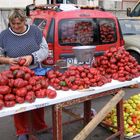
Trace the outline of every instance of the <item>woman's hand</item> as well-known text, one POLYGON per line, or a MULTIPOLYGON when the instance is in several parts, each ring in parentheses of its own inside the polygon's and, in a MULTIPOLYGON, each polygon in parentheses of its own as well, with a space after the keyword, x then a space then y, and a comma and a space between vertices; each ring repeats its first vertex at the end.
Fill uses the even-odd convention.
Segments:
POLYGON ((5 64, 14 65, 18 64, 18 58, 12 58, 1 56, 0 57, 0 64, 5 64))
POLYGON ((26 59, 26 61, 24 65, 25 66, 29 66, 32 62, 33 59, 31 55, 29 55, 25 56, 16 58, 2 57, 1 55, 0 60, 0 64, 6 64, 13 65, 17 65, 19 61, 20 58, 26 59))
POLYGON ((7 58, 9 59, 8 62, 10 65, 14 65, 18 64, 18 58, 7 58))
POLYGON ((27 60, 26 61, 24 64, 24 66, 29 66, 32 62, 32 56, 30 55, 26 55, 28 56, 19 57, 27 60))

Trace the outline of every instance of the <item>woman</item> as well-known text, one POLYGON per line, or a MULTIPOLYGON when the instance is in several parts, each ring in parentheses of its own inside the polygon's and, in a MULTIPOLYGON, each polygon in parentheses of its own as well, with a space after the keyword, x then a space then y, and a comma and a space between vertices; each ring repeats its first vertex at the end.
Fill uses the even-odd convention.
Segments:
MULTIPOLYGON (((15 9, 10 13, 9 18, 9 27, 5 30, 1 32, 0 37, 0 64, 16 65, 19 57, 21 58, 25 58, 26 60, 25 66, 36 66, 48 56, 48 46, 41 32, 36 26, 32 25, 27 25, 26 22, 26 16, 24 12, 20 9, 15 9)), ((38 131, 40 131, 46 129, 47 127, 44 120, 44 109, 42 108, 14 115, 14 120, 16 131, 17 136, 18 134, 18 140, 26 140, 36 138, 32 136, 28 137, 28 133, 29 134, 31 130, 38 131)))

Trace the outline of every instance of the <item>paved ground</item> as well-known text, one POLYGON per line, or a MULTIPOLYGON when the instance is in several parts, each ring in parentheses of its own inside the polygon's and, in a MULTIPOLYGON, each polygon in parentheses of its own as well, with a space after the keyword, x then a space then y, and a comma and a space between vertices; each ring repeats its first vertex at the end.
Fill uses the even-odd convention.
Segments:
MULTIPOLYGON (((0 140, 16 140, 15 132, 13 124, 12 116, 7 116, 9 117, 4 117, 0 119, 0 140)), ((63 128, 63 139, 66 140, 72 140, 76 134, 78 134, 83 127, 83 125, 81 121, 79 121, 68 125, 64 125, 63 128)), ((87 138, 86 140, 105 140, 111 133, 110 131, 103 127, 99 125, 87 138)), ((96 99, 92 101, 92 107, 94 107, 96 111, 98 111, 110 100, 111 96, 106 96, 108 97, 100 98, 96 99)), ((51 127, 52 123, 51 111, 51 107, 47 107, 46 110, 46 117, 45 115, 46 121, 49 127, 51 127)), ((37 135, 38 139, 41 140, 52 140, 52 133, 44 133, 37 135)), ((82 113, 83 104, 79 104, 70 107, 68 108, 75 112, 79 114, 83 114, 82 113)), ((139 93, 140 91, 140 89, 132 89, 128 88, 130 89, 125 89, 127 92, 125 96, 126 99, 130 96, 135 93, 139 93)), ((66 121, 70 120, 73 118, 65 113, 63 113, 63 122, 66 121)), ((136 137, 138 138, 132 139, 135 140, 140 140, 140 137, 136 137)), ((118 140, 117 138, 115 139, 115 138, 112 140, 118 140)))

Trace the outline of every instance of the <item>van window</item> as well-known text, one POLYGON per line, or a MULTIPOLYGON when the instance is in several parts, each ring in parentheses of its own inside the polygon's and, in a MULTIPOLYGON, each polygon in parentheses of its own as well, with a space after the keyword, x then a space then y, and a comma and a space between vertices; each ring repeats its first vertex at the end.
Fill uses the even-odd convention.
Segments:
POLYGON ((113 20, 111 19, 97 19, 98 24, 99 28, 100 36, 99 35, 100 40, 98 45, 102 44, 106 44, 107 42, 107 44, 116 42, 117 38, 116 33, 117 35, 116 30, 116 26, 113 20))
POLYGON ((48 32, 46 38, 47 42, 49 43, 53 43, 54 41, 54 37, 55 33, 54 32, 55 20, 56 19, 52 18, 50 23, 48 32))
POLYGON ((122 28, 121 29, 124 35, 135 34, 133 35, 138 34, 140 34, 140 20, 138 19, 139 20, 133 19, 129 20, 131 19, 119 19, 119 22, 122 28))
POLYGON ((34 18, 33 24, 39 27, 40 30, 43 31, 47 23, 47 21, 45 19, 37 18, 35 20, 34 18))
POLYGON ((140 16, 140 4, 138 4, 130 14, 130 16, 137 16, 135 17, 140 16))
POLYGON ((59 44, 64 45, 68 45, 75 46, 80 44, 83 45, 96 45, 107 44, 116 42, 117 38, 116 33, 116 28, 114 20, 110 19, 64 19, 66 20, 61 20, 59 24, 59 44))

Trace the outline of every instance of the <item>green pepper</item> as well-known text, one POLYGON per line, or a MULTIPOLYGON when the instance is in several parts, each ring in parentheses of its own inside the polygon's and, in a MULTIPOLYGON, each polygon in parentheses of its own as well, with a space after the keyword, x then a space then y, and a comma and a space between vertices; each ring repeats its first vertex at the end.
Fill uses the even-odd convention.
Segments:
POLYGON ((66 86, 67 85, 65 81, 60 81, 59 85, 60 83, 60 86, 66 86))

